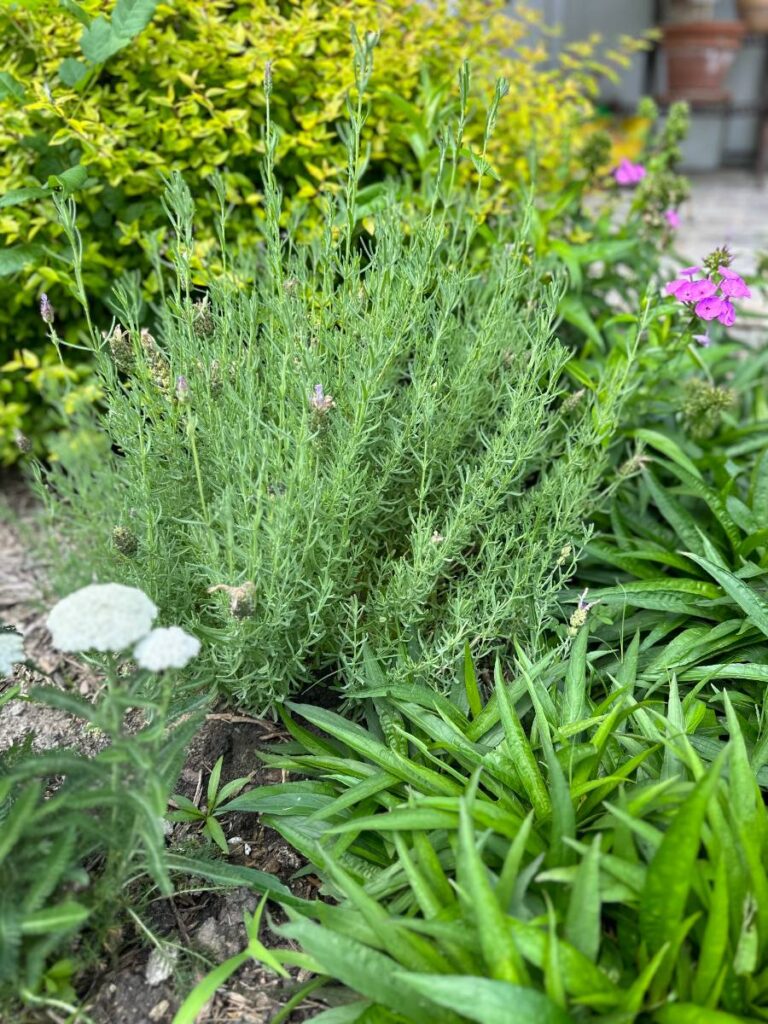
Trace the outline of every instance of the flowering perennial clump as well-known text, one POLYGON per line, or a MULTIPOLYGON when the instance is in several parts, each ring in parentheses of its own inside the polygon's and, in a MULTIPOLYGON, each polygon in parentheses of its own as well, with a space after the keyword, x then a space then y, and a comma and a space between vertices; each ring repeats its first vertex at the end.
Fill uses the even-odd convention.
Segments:
MULTIPOLYGON (((680 271, 680 276, 666 285, 666 292, 691 308, 698 318, 708 321, 716 320, 728 327, 732 326, 736 318, 736 311, 731 299, 751 296, 750 290, 742 278, 725 264, 718 264, 713 271, 710 267, 690 266, 680 271), (706 276, 696 279, 694 276, 705 272, 706 276)), ((706 341, 701 340, 701 344, 708 344, 708 337, 706 341)), ((704 336, 696 336, 699 340, 704 336)))

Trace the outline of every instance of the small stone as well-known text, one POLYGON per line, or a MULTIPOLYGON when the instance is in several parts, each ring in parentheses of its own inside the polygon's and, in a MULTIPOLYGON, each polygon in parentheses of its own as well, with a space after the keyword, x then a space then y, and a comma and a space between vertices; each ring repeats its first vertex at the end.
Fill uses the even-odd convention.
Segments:
POLYGON ((163 999, 150 1010, 148 1015, 151 1020, 156 1021, 162 1021, 165 1017, 170 1007, 170 1003, 167 999, 163 999))

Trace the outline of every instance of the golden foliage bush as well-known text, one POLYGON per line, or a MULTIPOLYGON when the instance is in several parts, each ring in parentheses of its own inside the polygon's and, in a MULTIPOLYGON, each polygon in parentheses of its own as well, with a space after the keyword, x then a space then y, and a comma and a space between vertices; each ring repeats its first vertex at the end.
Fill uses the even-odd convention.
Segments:
MULTIPOLYGON (((346 96, 353 82, 351 30, 381 32, 369 93, 370 111, 365 135, 370 154, 365 183, 402 175, 415 189, 435 159, 435 137, 452 119, 457 69, 469 57, 478 114, 466 137, 482 136, 485 106, 496 76, 506 75, 513 86, 501 106, 488 157, 502 179, 499 192, 535 167, 539 190, 555 191, 576 171, 579 139, 588 131, 597 79, 627 63, 634 43, 623 39, 618 50, 599 52, 598 38, 565 47, 555 61, 549 57, 549 33, 536 13, 522 8, 510 17, 499 0, 463 0, 423 4, 402 0, 182 0, 158 4, 147 27, 102 63, 82 59, 89 20, 115 12, 115 5, 101 0, 26 0, 6 7, 0 50, 0 168, 5 185, 0 204, 0 329, 3 361, 21 346, 42 353, 48 343, 35 306, 42 290, 49 293, 58 312, 58 333, 74 342, 82 325, 68 296, 69 272, 51 205, 41 194, 50 177, 80 166, 88 173, 78 193, 86 287, 95 300, 104 299, 121 272, 139 270, 150 295, 157 286, 150 256, 163 257, 166 227, 159 199, 162 176, 180 169, 200 203, 200 225, 210 224, 206 180, 215 170, 223 173, 239 247, 246 250, 259 239, 261 218, 259 169, 263 154, 264 95, 262 85, 266 62, 272 61, 273 107, 281 133, 278 173, 287 197, 286 219, 299 207, 314 206, 318 223, 323 217, 323 197, 338 186, 344 163, 344 148, 338 125, 344 121, 346 96)), ((36 409, 27 389, 10 395, 14 410, 0 421, 0 457, 11 458, 13 430, 39 435, 53 420, 36 409)), ((214 237, 213 225, 196 236, 198 274, 203 281, 214 237)))

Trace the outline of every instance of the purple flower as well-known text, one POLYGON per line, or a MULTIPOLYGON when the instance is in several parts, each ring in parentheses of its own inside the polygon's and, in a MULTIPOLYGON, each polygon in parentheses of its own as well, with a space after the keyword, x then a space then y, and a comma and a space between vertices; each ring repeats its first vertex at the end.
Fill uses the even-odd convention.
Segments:
POLYGON ((747 298, 751 297, 751 292, 741 276, 730 270, 729 268, 722 266, 718 268, 718 272, 721 276, 720 289, 722 295, 732 298, 737 298, 742 297, 747 298))
POLYGON ((718 319, 724 326, 728 327, 732 326, 736 317, 734 305, 725 298, 722 302, 722 309, 718 319))
POLYGON ((176 396, 178 401, 182 403, 188 400, 190 390, 187 378, 184 374, 179 374, 176 378, 176 396))
POLYGON ((615 169, 613 173, 614 178, 618 185, 623 186, 629 186, 638 184, 646 175, 646 168, 640 163, 635 164, 625 158, 619 164, 615 169))
POLYGON ((715 295, 717 291, 717 285, 710 278, 705 278, 698 281, 693 281, 687 282, 678 289, 675 296, 681 301, 686 302, 697 302, 701 300, 715 295))
POLYGON ((732 303, 726 299, 715 295, 706 297, 699 301, 695 307, 695 312, 701 319, 709 321, 716 319, 721 323, 728 327, 732 326, 735 321, 735 309, 732 303))
POLYGON ((670 228, 674 230, 680 227, 681 219, 678 213, 675 209, 670 208, 665 211, 664 216, 670 228))
POLYGON ((50 326, 54 321, 54 310, 46 293, 42 293, 40 299, 40 314, 43 321, 50 326))
POLYGON ((706 348, 710 346, 711 340, 707 332, 703 334, 694 334, 692 339, 696 340, 701 347, 706 348))
POLYGON ((717 285, 708 278, 696 281, 679 278, 667 285, 667 293, 675 296, 681 302, 696 302, 715 295, 717 291, 717 285))
POLYGON ((335 405, 333 398, 329 395, 326 395, 322 384, 318 384, 314 386, 313 393, 310 397, 309 402, 311 409, 318 414, 324 414, 335 405))
POLYGON ((689 266, 691 267, 683 268, 680 272, 681 276, 686 277, 690 280, 692 280, 694 274, 702 272, 702 268, 699 266, 689 266))

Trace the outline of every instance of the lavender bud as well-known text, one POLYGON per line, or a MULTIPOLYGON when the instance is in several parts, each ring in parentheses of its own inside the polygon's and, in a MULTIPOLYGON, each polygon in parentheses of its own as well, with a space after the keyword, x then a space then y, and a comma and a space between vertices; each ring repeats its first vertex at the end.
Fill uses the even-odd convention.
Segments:
POLYGON ((190 390, 186 376, 179 374, 176 379, 176 394, 177 400, 181 403, 186 402, 189 398, 189 394, 190 390))
POLYGON ((46 293, 42 293, 40 299, 40 314, 43 321, 49 325, 53 324, 55 316, 53 307, 46 293))
POLYGON ((311 409, 319 415, 323 415, 335 405, 333 398, 329 395, 326 395, 322 384, 318 384, 314 386, 313 393, 310 397, 309 402, 311 409))
POLYGON ((31 452, 33 448, 32 442, 28 436, 23 433, 19 428, 14 431, 14 441, 20 452, 27 454, 31 452))

